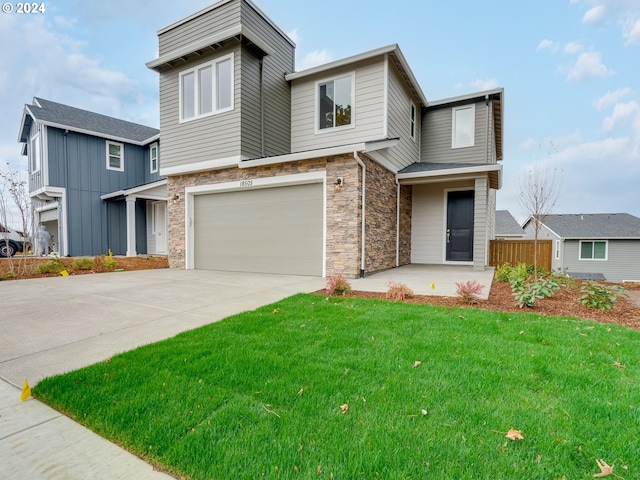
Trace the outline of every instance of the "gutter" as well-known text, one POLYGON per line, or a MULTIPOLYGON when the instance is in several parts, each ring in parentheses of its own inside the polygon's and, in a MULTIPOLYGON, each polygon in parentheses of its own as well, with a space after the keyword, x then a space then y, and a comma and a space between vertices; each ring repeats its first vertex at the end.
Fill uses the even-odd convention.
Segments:
POLYGON ((366 166, 358 154, 358 151, 354 150, 353 155, 355 159, 362 168, 362 214, 361 237, 361 261, 360 278, 364 278, 365 274, 365 237, 366 215, 366 166))
POLYGON ((397 203, 396 207, 397 211, 396 226, 396 268, 399 267, 399 261, 400 239, 400 193, 401 187, 398 179, 396 174, 397 198, 397 203))

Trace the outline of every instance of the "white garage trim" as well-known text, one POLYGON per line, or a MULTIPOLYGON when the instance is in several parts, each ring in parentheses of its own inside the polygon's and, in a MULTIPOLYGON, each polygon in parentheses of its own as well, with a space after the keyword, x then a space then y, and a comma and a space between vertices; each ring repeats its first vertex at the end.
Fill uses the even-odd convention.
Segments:
POLYGON ((327 233, 326 222, 327 199, 326 194, 326 171, 304 173, 263 178, 247 179, 215 184, 187 187, 185 189, 185 269, 194 269, 195 260, 194 251, 194 242, 195 234, 193 225, 195 196, 208 194, 279 187, 317 183, 323 183, 323 194, 322 198, 323 206, 322 277, 326 276, 326 237, 327 233))

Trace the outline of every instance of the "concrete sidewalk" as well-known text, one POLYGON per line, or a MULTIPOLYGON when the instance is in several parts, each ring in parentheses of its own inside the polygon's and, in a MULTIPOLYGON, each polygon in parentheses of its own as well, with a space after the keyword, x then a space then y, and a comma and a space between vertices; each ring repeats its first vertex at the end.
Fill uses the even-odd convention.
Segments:
POLYGON ((156 471, 148 464, 32 398, 24 402, 20 402, 20 393, 25 377, 32 386, 44 377, 76 369, 103 360, 118 353, 174 336, 178 333, 217 321, 230 315, 253 309, 299 292, 311 292, 325 287, 323 278, 167 269, 0 282, 0 304, 2 308, 0 325, 0 477, 15 479, 166 479, 171 477, 156 471))

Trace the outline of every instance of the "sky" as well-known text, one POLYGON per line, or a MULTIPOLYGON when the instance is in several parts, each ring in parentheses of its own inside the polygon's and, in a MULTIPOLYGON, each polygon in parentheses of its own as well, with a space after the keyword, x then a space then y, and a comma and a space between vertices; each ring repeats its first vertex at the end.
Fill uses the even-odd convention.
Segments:
MULTIPOLYGON (((503 186, 497 195, 497 209, 508 209, 520 222, 527 217, 520 200, 524 177, 537 168, 556 173, 562 187, 553 213, 629 213, 640 217, 640 0, 396 0, 392 3, 375 0, 253 0, 256 5, 296 42, 296 71, 391 44, 398 44, 429 102, 498 87, 505 89, 503 186)), ((146 68, 144 63, 157 57, 157 30, 216 2, 209 0, 99 0, 53 0, 42 2, 44 12, 24 14, 0 12, 0 170, 27 170, 17 140, 23 109, 35 96, 158 128, 158 74, 146 68)))

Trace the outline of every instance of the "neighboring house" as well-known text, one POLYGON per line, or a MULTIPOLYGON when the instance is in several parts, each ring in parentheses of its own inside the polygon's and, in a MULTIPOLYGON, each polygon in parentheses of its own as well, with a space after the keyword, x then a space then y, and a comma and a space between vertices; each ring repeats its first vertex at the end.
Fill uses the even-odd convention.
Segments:
POLYGON ((500 240, 514 240, 521 239, 525 236, 525 232, 517 221, 508 210, 496 210, 495 233, 495 239, 500 240))
POLYGON ((410 263, 470 265, 481 270, 487 266, 489 239, 493 237, 495 218, 495 192, 501 187, 503 143, 503 89, 498 89, 429 102, 421 90, 398 45, 391 45, 302 71, 294 71, 295 43, 250 0, 223 0, 158 31, 159 57, 146 64, 160 75, 160 125, 163 151, 160 173, 167 177, 169 204, 169 260, 171 267, 326 276, 342 273, 349 278, 410 263))
POLYGON ((23 143, 22 154, 28 156, 29 172, 29 188, 36 225, 45 225, 51 236, 54 249, 62 256, 91 256, 108 253, 109 248, 114 254, 131 256, 142 253, 166 254, 166 181, 159 173, 159 130, 34 97, 32 105, 25 105, 19 133, 19 142, 23 143))
MULTIPOLYGON (((549 215, 544 218, 538 237, 540 239, 550 239, 554 241, 554 251, 552 266, 554 270, 559 269, 576 278, 589 279, 603 279, 616 282, 640 280, 640 218, 624 213, 615 214, 563 214, 549 215)), ((534 238, 534 227, 531 217, 524 226, 528 238, 534 238)))

